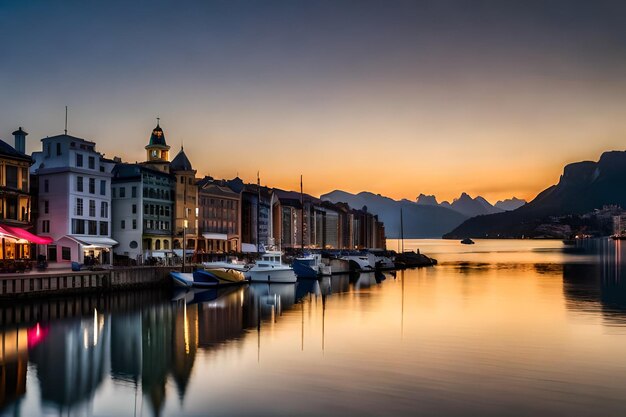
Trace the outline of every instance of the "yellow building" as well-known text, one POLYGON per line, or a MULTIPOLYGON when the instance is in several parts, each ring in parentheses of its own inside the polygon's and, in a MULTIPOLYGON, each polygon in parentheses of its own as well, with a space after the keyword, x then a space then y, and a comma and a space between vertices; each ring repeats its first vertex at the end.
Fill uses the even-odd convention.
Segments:
POLYGON ((198 189, 195 176, 197 171, 193 169, 191 163, 187 157, 182 146, 181 149, 177 155, 169 165, 170 173, 175 176, 175 185, 174 190, 175 198, 173 222, 175 226, 173 230, 173 245, 174 249, 183 249, 183 234, 186 238, 184 250, 197 251, 198 221, 198 189))

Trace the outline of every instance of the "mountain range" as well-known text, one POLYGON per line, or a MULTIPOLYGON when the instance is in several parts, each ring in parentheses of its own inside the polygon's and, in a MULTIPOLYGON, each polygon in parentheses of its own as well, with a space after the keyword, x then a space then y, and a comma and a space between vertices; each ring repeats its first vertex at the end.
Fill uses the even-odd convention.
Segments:
POLYGON ((570 164, 565 167, 558 183, 541 192, 530 202, 512 211, 476 217, 469 219, 446 235, 447 238, 482 237, 532 237, 538 234, 537 230, 551 218, 568 215, 580 215, 611 205, 626 207, 626 151, 611 151, 603 153, 598 161, 584 161, 570 164))
MULTIPOLYGON (((495 207, 482 197, 471 198, 468 194, 464 193, 451 203, 447 202, 438 203, 435 196, 420 195, 415 202, 405 199, 398 201, 381 195, 368 192, 361 192, 355 195, 338 189, 319 198, 333 202, 333 203, 344 202, 355 208, 367 207, 368 211, 378 215, 380 220, 384 221, 387 237, 392 238, 400 238, 400 211, 402 207, 404 230, 404 237, 409 238, 439 238, 445 233, 455 228, 472 216, 504 212, 503 208, 495 207)), ((523 200, 511 199, 509 204, 524 203, 523 200)))

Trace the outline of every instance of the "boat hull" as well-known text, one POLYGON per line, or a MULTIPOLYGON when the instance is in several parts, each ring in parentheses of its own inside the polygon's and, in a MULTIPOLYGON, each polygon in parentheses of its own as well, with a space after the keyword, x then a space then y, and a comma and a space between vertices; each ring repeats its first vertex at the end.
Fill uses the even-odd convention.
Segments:
POLYGON ((294 272, 298 278, 311 279, 318 279, 319 273, 314 264, 312 260, 307 259, 301 260, 303 259, 294 259, 292 266, 294 272))
POLYGON ((219 285, 219 280, 215 279, 208 279, 200 281, 194 279, 194 274, 171 271, 170 275, 175 285, 179 287, 186 288, 208 288, 215 287, 219 285))
POLYGON ((242 284, 246 282, 245 276, 243 272, 234 269, 218 268, 210 268, 212 269, 198 270, 193 273, 194 281, 204 282, 205 281, 213 281, 217 280, 218 285, 231 285, 242 284))
POLYGON ((283 283, 294 283, 298 280, 292 268, 253 268, 246 272, 246 278, 252 282, 260 282, 283 283))

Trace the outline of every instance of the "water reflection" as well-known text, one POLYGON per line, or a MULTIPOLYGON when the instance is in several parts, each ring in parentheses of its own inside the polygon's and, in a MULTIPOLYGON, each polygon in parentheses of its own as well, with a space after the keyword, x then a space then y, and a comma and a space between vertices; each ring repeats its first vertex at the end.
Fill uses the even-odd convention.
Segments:
MULTIPOLYGON (((245 287, 172 293, 149 291, 0 305, 0 412, 12 415, 205 415, 209 406, 215 415, 344 415, 348 414, 395 415, 447 415, 503 415, 528 415, 543 409, 562 415, 589 415, 594 408, 577 407, 575 398, 587 405, 599 404, 599 397, 580 395, 590 387, 602 387, 603 396, 611 399, 608 415, 626 409, 616 404, 621 396, 604 382, 625 379, 616 370, 626 369, 618 354, 626 339, 604 340, 601 330, 613 329, 611 336, 620 336, 626 328, 626 247, 615 241, 589 241, 562 259, 551 241, 546 250, 530 247, 513 262, 507 262, 508 250, 490 252, 490 261, 465 253, 462 261, 454 262, 451 256, 436 268, 402 271, 396 276, 371 273, 303 281, 293 284, 255 283, 245 287), (314 394, 316 406, 301 407, 314 394), (573 377, 579 378, 579 384, 567 385, 573 377)), ((506 242, 512 248, 522 244, 506 242)))
POLYGON ((575 311, 590 313, 602 312, 604 317, 611 324, 626 324, 626 245, 621 241, 614 241, 606 239, 598 239, 585 242, 584 246, 578 246, 587 253, 594 253, 598 255, 598 261, 594 263, 574 264, 563 265, 563 285, 568 307, 575 311))

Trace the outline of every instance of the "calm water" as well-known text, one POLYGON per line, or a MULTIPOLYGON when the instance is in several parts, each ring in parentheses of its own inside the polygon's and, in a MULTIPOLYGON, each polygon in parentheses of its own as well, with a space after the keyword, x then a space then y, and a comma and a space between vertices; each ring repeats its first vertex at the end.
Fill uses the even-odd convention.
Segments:
POLYGON ((405 248, 418 248, 440 260, 436 268, 404 271, 383 280, 370 274, 357 277, 339 276, 317 282, 304 282, 293 285, 257 285, 224 291, 186 294, 151 292, 0 306, 1 340, 0 410, 4 415, 151 416, 347 416, 503 416, 552 415, 575 416, 623 416, 626 412, 626 283, 626 246, 607 241, 587 243, 586 248, 564 250, 561 241, 479 241, 474 246, 435 240, 431 241, 405 241, 405 248))

